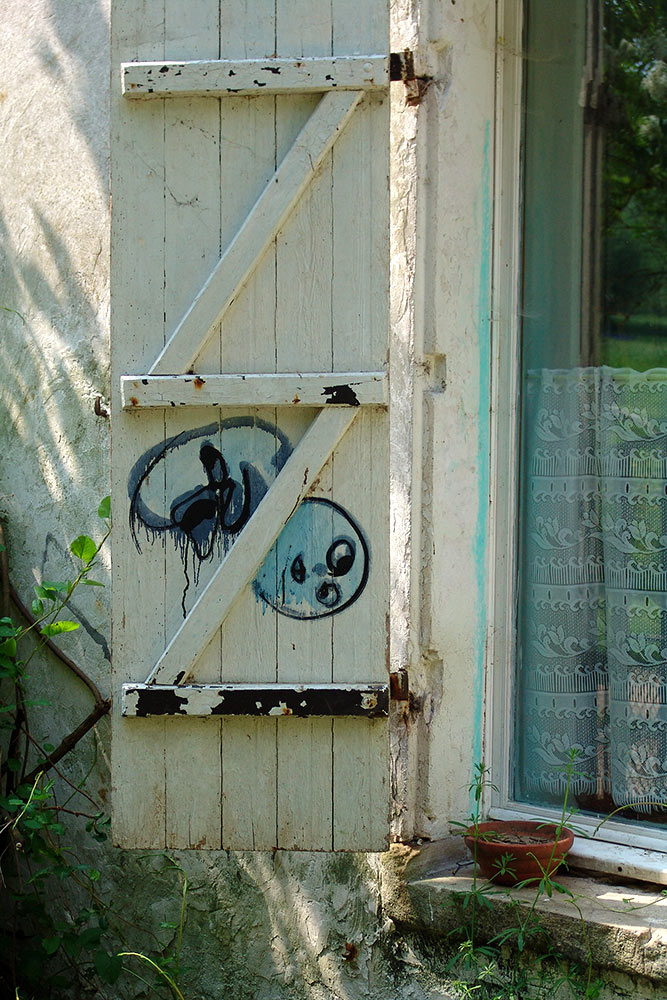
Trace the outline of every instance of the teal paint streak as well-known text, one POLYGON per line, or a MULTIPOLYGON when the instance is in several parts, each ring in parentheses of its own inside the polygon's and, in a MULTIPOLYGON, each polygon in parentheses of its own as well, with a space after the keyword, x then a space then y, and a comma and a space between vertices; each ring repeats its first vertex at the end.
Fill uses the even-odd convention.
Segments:
POLYGON ((473 709, 475 721, 473 762, 482 761, 483 687, 486 629, 487 537, 487 519, 489 488, 489 453, 490 443, 489 414, 491 382, 490 291, 493 218, 491 194, 490 123, 486 122, 479 209, 480 253, 480 267, 478 304, 479 386, 477 460, 478 486, 478 510, 473 541, 473 560, 476 580, 477 602, 477 616, 474 639, 475 657, 473 676, 473 709))

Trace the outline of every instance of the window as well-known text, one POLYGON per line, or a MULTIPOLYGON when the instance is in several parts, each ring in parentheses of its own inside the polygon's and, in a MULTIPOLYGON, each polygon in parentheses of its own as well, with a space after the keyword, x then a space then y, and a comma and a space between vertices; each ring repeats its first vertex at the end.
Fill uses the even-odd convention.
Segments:
POLYGON ((496 284, 505 302, 514 295, 517 316, 514 343, 499 379, 508 383, 513 362, 518 365, 516 437, 498 456, 499 467, 519 469, 519 495, 506 501, 498 528, 515 526, 516 554, 505 573, 504 630, 500 627, 495 649, 511 660, 511 681, 495 698, 495 752, 507 761, 501 805, 548 810, 561 800, 569 752, 578 754, 573 785, 577 807, 594 817, 622 808, 608 836, 623 839, 623 827, 641 831, 644 823, 653 842, 667 817, 667 685, 667 97, 667 3, 638 3, 627 0, 562 0, 558 4, 529 0, 523 5, 522 59, 507 54, 503 101, 521 92, 521 113, 505 127, 504 199, 520 166, 513 209, 520 222, 513 231, 505 208, 496 284))

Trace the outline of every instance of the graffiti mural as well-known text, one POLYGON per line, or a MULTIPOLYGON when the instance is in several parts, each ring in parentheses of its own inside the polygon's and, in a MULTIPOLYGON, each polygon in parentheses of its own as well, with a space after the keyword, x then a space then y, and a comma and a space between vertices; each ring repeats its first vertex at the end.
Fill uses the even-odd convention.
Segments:
MULTIPOLYGON (((128 481, 130 530, 139 554, 144 540, 151 542, 163 534, 170 537, 182 557, 185 580, 181 604, 184 618, 187 614, 186 599, 192 580, 197 586, 203 562, 222 559, 269 489, 293 449, 285 435, 274 425, 251 416, 231 418, 176 435, 146 451, 132 468, 128 481)), ((281 615, 307 620, 339 613, 355 601, 366 586, 369 570, 369 548, 360 528, 345 508, 325 498, 307 498, 295 510, 267 555, 252 585, 256 598, 281 615)))
POLYGON ((256 594, 278 612, 289 617, 304 619, 320 618, 340 612, 356 600, 366 584, 369 566, 368 549, 360 530, 351 517, 340 505, 323 498, 313 498, 304 500, 286 524, 259 571, 253 585, 256 594))

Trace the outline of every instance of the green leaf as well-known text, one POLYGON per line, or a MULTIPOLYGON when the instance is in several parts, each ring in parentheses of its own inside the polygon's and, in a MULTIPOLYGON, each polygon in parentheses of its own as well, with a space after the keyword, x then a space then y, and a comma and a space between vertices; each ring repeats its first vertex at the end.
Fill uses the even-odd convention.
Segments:
POLYGON ((44 614, 44 605, 42 600, 36 599, 32 601, 32 612, 35 617, 39 617, 44 614))
POLYGON ((36 815, 31 818, 22 819, 23 826, 28 829, 35 830, 41 829, 45 826, 47 821, 43 816, 36 815))
POLYGON ((106 496, 101 502, 98 508, 98 516, 103 519, 109 519, 111 514, 111 507, 110 496, 106 496))
POLYGON ((96 970, 101 979, 111 985, 116 982, 122 971, 122 959, 117 955, 112 955, 101 950, 94 953, 93 959, 96 970))
POLYGON ((81 950, 81 942, 79 937, 74 934, 67 934, 63 939, 63 946, 66 953, 70 958, 76 958, 81 950))
POLYGON ((71 543, 70 550, 74 556, 80 559, 87 564, 93 559, 97 552, 97 545, 89 536, 81 535, 71 543))
POLYGON ((53 955, 57 951, 60 946, 61 940, 59 936, 42 938, 41 943, 43 948, 47 955, 53 955))
POLYGON ((86 929, 80 934, 79 939, 83 948, 91 948, 100 944, 102 933, 102 927, 91 927, 86 929))
POLYGON ((12 637, 16 635, 19 631, 10 620, 8 624, 6 620, 0 621, 0 637, 12 637))
POLYGON ((59 592, 66 592, 69 588, 69 583, 60 581, 55 582, 49 581, 43 581, 42 586, 48 590, 51 590, 59 592))
POLYGON ((44 586, 39 585, 35 585, 33 589, 38 598, 45 600, 49 600, 53 601, 55 598, 56 592, 54 591, 49 592, 44 586))
POLYGON ((78 623, 62 620, 43 626, 40 631, 43 636, 48 637, 76 630, 80 627, 78 623))
POLYGON ((15 657, 17 648, 15 638, 8 638, 1 642, 0 643, 0 654, 10 657, 15 657))
POLYGON ((22 765, 21 761, 15 758, 8 758, 6 761, 6 765, 7 769, 11 772, 20 772, 22 765))
POLYGON ((105 587, 105 584, 97 581, 91 580, 85 578, 80 581, 85 585, 100 587, 105 587))

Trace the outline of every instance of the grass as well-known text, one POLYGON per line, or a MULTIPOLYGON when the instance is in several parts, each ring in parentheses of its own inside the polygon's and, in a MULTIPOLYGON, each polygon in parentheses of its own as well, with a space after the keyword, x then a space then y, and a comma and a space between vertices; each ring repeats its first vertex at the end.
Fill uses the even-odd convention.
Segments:
POLYGON ((655 315, 636 315, 624 320, 614 317, 610 318, 610 335, 604 336, 601 347, 601 363, 616 368, 628 367, 640 371, 658 367, 667 367, 667 323, 664 317, 655 315))

